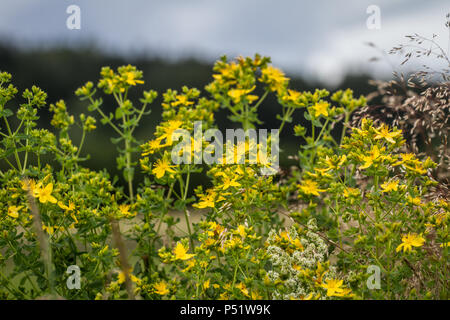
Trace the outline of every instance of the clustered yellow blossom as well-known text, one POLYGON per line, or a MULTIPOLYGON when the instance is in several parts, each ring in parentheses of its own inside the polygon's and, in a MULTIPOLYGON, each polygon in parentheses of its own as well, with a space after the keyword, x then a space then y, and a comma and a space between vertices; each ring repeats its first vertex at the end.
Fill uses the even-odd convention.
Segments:
POLYGON ((155 176, 155 177, 159 179, 165 176, 166 172, 171 173, 176 173, 176 172, 173 168, 177 167, 176 166, 170 164, 169 159, 165 158, 161 159, 158 159, 154 166, 152 172, 155 176))
POLYGON ((299 186, 300 189, 304 194, 309 195, 319 196, 319 192, 323 192, 326 190, 324 189, 319 189, 318 183, 315 181, 308 179, 307 179, 303 181, 302 182, 299 186))
POLYGON ((347 288, 342 287, 343 285, 343 280, 333 279, 329 279, 321 285, 323 288, 327 289, 327 296, 332 296, 343 297, 348 296, 351 292, 351 290, 347 288))
POLYGON ((412 251, 412 247, 421 247, 425 243, 425 239, 420 235, 418 235, 414 233, 410 233, 408 234, 403 236, 402 238, 402 242, 396 249, 397 252, 403 250, 403 252, 410 252, 412 251))
MULTIPOLYGON (((129 65, 127 66, 122 66, 117 69, 117 73, 109 67, 103 67, 100 73, 102 77, 98 84, 98 87, 103 89, 107 94, 118 93, 122 93, 126 91, 130 86, 135 86, 138 84, 143 84, 145 81, 141 80, 143 76, 142 71, 138 71, 134 66, 129 65)), ((84 87, 80 89, 85 92, 89 92, 89 87, 84 87)))

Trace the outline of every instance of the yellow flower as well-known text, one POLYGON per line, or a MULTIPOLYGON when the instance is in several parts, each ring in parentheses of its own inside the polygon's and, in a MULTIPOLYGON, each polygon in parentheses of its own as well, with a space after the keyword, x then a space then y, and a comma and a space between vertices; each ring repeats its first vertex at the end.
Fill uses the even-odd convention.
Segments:
POLYGON ((320 189, 319 190, 318 186, 317 182, 307 179, 308 180, 304 180, 301 185, 299 185, 301 191, 306 194, 310 194, 312 195, 319 196, 319 192, 323 192, 326 190, 320 189))
POLYGON ((128 217, 132 216, 131 217, 136 215, 136 213, 132 213, 128 210, 130 210, 130 205, 122 204, 123 205, 119 205, 119 210, 121 214, 127 217, 128 217))
POLYGON ((173 141, 172 136, 175 131, 180 128, 183 123, 182 121, 178 120, 171 120, 164 124, 164 129, 163 127, 164 134, 161 135, 157 140, 161 141, 162 140, 166 138, 166 142, 163 146, 162 144, 161 147, 165 146, 169 146, 172 145, 173 141))
POLYGON ((400 135, 401 135, 401 130, 395 131, 390 132, 388 126, 384 124, 383 124, 377 129, 375 129, 375 130, 377 134, 375 137, 375 140, 382 139, 384 139, 389 142, 393 144, 395 143, 395 142, 394 138, 400 135))
POLYGON ((336 292, 335 296, 342 297, 351 297, 355 295, 351 294, 351 289, 345 288, 343 288, 341 292, 336 292))
POLYGON ((399 182, 396 180, 395 180, 388 182, 388 181, 382 184, 381 183, 382 192, 385 193, 393 191, 397 191, 398 189, 399 182))
POLYGON ((282 101, 283 100, 287 102, 297 102, 297 100, 301 97, 301 93, 297 91, 289 89, 288 89, 286 94, 282 97, 282 101))
POLYGON ((426 173, 428 171, 422 167, 419 163, 415 163, 414 168, 413 168, 409 166, 405 165, 405 168, 410 170, 417 174, 422 175, 426 173))
POLYGON ((326 289, 327 289, 327 296, 339 296, 344 292, 344 288, 340 287, 343 285, 343 280, 334 279, 330 279, 326 281, 328 282, 322 284, 321 286, 326 289))
POLYGON ((66 211, 73 211, 75 208, 75 204, 71 201, 69 201, 69 205, 68 206, 63 203, 64 202, 59 201, 58 204, 58 206, 62 209, 66 211))
POLYGON ((103 296, 100 292, 98 293, 97 293, 94 299, 95 300, 103 300, 103 296))
POLYGON ((40 202, 42 203, 46 203, 48 202, 53 203, 57 203, 57 199, 52 196, 51 194, 53 190, 53 184, 51 183, 49 184, 43 188, 40 188, 37 192, 39 199, 40 202))
POLYGON ((348 198, 349 197, 356 197, 360 195, 359 189, 348 187, 344 189, 344 194, 343 192, 344 197, 348 198))
POLYGON ((259 147, 258 146, 257 159, 257 164, 261 165, 268 168, 272 165, 272 161, 276 160, 273 156, 269 156, 267 152, 262 152, 261 148, 259 147))
POLYGON ((49 226, 43 225, 42 228, 42 230, 46 231, 49 235, 53 235, 53 234, 55 230, 55 228, 51 226, 49 226))
POLYGON ((229 299, 228 294, 227 292, 224 292, 220 294, 219 299, 220 300, 227 300, 229 299))
POLYGON ((287 231, 281 231, 280 233, 280 237, 277 239, 280 239, 282 241, 290 242, 290 237, 287 231))
POLYGON ((247 234, 245 230, 245 226, 244 225, 240 225, 237 227, 237 231, 239 235, 243 238, 245 238, 247 234))
MULTIPOLYGON (((315 171, 321 176, 331 178, 332 176, 328 173, 326 173, 332 169, 330 168, 315 168, 315 171)), ((318 175, 317 174, 313 174, 309 172, 308 174, 312 177, 318 177, 318 175)))
POLYGON ((209 279, 205 281, 204 280, 202 287, 203 285, 203 290, 205 290, 209 288, 210 286, 210 279, 209 279))
POLYGON ((231 85, 236 83, 236 74, 239 69, 240 72, 240 67, 236 62, 232 62, 229 64, 223 65, 220 71, 220 74, 213 74, 213 77, 217 83, 218 86, 231 85))
POLYGON ((124 75, 124 81, 128 84, 134 86, 137 84, 143 84, 144 82, 144 81, 136 79, 136 75, 135 72, 126 72, 124 75))
POLYGON ((109 245, 105 245, 99 252, 98 255, 101 256, 105 254, 108 250, 109 249, 109 245))
POLYGON ((292 241, 292 244, 298 249, 302 251, 304 250, 304 248, 301 242, 297 237, 296 239, 292 241))
MULTIPOLYGON (((300 300, 313 300, 311 299, 315 298, 313 294, 311 293, 310 293, 306 296, 300 296, 300 300)), ((319 296, 320 298, 319 294, 318 297, 316 297, 317 300, 319 296)))
POLYGON ((112 91, 116 88, 116 84, 117 80, 115 79, 103 79, 105 80, 101 80, 99 85, 103 85, 102 86, 105 84, 106 81, 107 89, 107 90, 112 91))
MULTIPOLYGON (((329 167, 325 170, 329 170, 336 169, 334 170, 340 169, 347 159, 347 156, 345 155, 341 156, 329 158, 331 157, 327 156, 326 156, 324 160, 325 164, 329 167)), ((324 170, 326 169, 321 169, 324 170)))
POLYGON ((360 165, 360 169, 365 169, 371 166, 374 162, 376 160, 380 157, 380 149, 375 145, 370 152, 371 153, 367 156, 363 156, 362 159, 364 162, 364 163, 361 167, 360 165))
POLYGON ((410 204, 418 206, 421 205, 421 198, 419 197, 414 197, 414 198, 410 196, 408 196, 407 200, 410 204))
POLYGON ((262 298, 262 296, 256 291, 252 291, 251 295, 251 299, 254 300, 261 300, 262 298))
POLYGON ((278 91, 282 89, 288 79, 281 70, 278 69, 272 66, 268 66, 267 68, 261 70, 262 75, 260 79, 259 78, 260 81, 268 84, 271 91, 278 91))
POLYGON ((69 201, 69 205, 68 206, 63 203, 60 201, 59 200, 58 205, 59 207, 67 212, 70 212, 70 215, 77 225, 78 221, 77 217, 76 219, 75 210, 75 204, 71 201, 69 201))
POLYGON ((440 225, 444 220, 447 215, 443 212, 441 213, 440 213, 436 215, 435 216, 435 220, 437 225, 440 225))
POLYGON ((192 206, 202 209, 209 207, 213 208, 215 207, 215 203, 214 199, 215 195, 214 194, 210 194, 206 195, 200 195, 200 201, 192 206))
POLYGON ((249 297, 249 292, 244 283, 240 282, 242 283, 237 284, 236 287, 238 289, 246 296, 249 297))
POLYGON ((146 143, 147 144, 142 145, 142 147, 145 151, 142 154, 142 156, 146 156, 150 154, 152 154, 157 150, 164 146, 160 144, 160 140, 151 140, 146 143))
POLYGON ((415 154, 411 153, 404 153, 400 156, 402 156, 402 159, 404 162, 411 161, 415 160, 415 154))
POLYGON ((161 281, 153 285, 155 290, 155 293, 161 295, 165 295, 169 293, 170 292, 167 285, 165 281, 161 281))
POLYGON ((118 276, 118 280, 117 280, 119 284, 120 284, 124 283, 126 279, 125 274, 122 270, 121 272, 119 272, 118 276))
POLYGON ((416 159, 415 158, 415 154, 411 153, 405 153, 401 154, 402 159, 400 162, 400 160, 394 163, 393 166, 397 166, 405 163, 406 162, 415 162, 418 160, 416 159))
POLYGON ((36 183, 33 179, 29 179, 27 184, 27 182, 25 180, 21 182, 23 191, 27 191, 30 190, 32 195, 35 197, 39 196, 38 195, 38 192, 42 185, 41 181, 36 184, 36 183))
POLYGON ((295 270, 301 272, 302 270, 302 268, 296 264, 295 264, 291 267, 295 270))
MULTIPOLYGON (((136 276, 132 274, 133 269, 131 268, 129 268, 128 275, 131 281, 135 283, 140 284, 141 283, 141 279, 137 278, 136 276)), ((123 271, 120 271, 118 275, 118 280, 116 281, 120 284, 124 283, 126 279, 125 274, 123 271)), ((101 250, 107 249, 107 247, 106 247, 103 249, 101 250)))
POLYGON ((186 268, 182 270, 182 272, 186 272, 193 268, 194 267, 196 263, 195 259, 191 260, 190 259, 187 263, 187 267, 186 268))
POLYGON ((13 218, 15 218, 15 219, 19 217, 19 212, 22 207, 23 209, 23 206, 10 206, 8 209, 8 215, 13 218))
POLYGON ((328 272, 320 262, 321 261, 318 261, 317 268, 315 271, 317 279, 316 282, 322 285, 323 285, 322 282, 323 276, 328 272))
POLYGON ((162 178, 165 174, 166 172, 175 173, 175 171, 171 168, 176 167, 173 165, 169 165, 169 161, 166 159, 158 159, 152 171, 152 172, 158 179, 162 178))
POLYGON ((227 240, 225 244, 225 248, 230 249, 232 249, 238 247, 242 247, 242 242, 241 238, 237 237, 232 237, 231 239, 227 240))
POLYGON ((134 275, 135 274, 130 273, 130 280, 137 284, 138 285, 140 285, 142 283, 141 279, 140 279, 134 275))
POLYGON ((228 96, 232 98, 233 102, 236 104, 242 101, 242 97, 246 95, 246 99, 251 103, 259 98, 255 95, 248 95, 248 93, 252 92, 255 88, 255 86, 251 87, 253 88, 247 89, 232 89, 228 91, 228 96))
POLYGON ((187 254, 188 248, 187 248, 180 242, 179 241, 174 249, 174 251, 175 259, 180 260, 186 260, 190 259, 196 255, 193 254, 187 254))
POLYGON ((319 101, 321 102, 318 102, 312 107, 314 111, 314 116, 316 117, 320 117, 318 116, 323 115, 326 117, 329 115, 328 112, 329 103, 323 101, 319 101))
POLYGON ((173 106, 177 106, 181 104, 182 105, 191 105, 195 103, 193 102, 188 100, 188 97, 185 95, 177 95, 176 98, 178 100, 172 103, 173 106))
POLYGON ((223 182, 223 190, 227 190, 230 187, 239 187, 240 185, 241 184, 236 181, 236 177, 235 179, 231 179, 230 176, 225 176, 223 182))
POLYGON ((205 195, 199 195, 200 200, 197 204, 193 204, 194 207, 201 209, 208 208, 208 207, 213 208, 215 207, 215 202, 217 202, 225 200, 226 199, 222 196, 218 196, 217 198, 217 193, 213 190, 208 190, 208 193, 205 195))
POLYGON ((402 239, 402 243, 396 248, 396 252, 400 252, 403 248, 403 252, 412 251, 412 247, 419 247, 423 245, 425 241, 425 239, 420 235, 418 235, 414 233, 413 234, 409 233, 409 234, 403 236, 402 239))

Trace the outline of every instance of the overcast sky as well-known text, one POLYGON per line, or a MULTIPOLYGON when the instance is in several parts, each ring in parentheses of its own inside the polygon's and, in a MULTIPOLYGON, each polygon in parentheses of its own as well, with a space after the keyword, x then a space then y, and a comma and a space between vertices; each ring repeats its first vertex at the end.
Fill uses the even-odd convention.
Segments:
MULTIPOLYGON (((75 46, 82 41, 93 41, 103 50, 121 54, 146 53, 157 54, 174 58, 193 56, 212 61, 223 55, 252 55, 256 52, 271 56, 274 64, 290 72, 298 72, 327 81, 331 84, 338 82, 347 71, 368 71, 377 76, 390 72, 391 68, 387 62, 368 63, 369 58, 379 53, 363 44, 370 41, 387 50, 404 41, 404 35, 417 32, 424 36, 439 35, 441 43, 447 48, 449 36, 444 27, 446 13, 450 12, 450 0, 316 0, 312 1, 286 0, 168 0, 161 1, 137 0, 120 1, 109 0, 0 0, 0 39, 8 39, 22 46, 44 46, 60 43, 75 46), (81 10, 81 30, 69 30, 66 26, 67 17, 66 8, 72 4, 78 5, 81 10), (367 28, 366 21, 370 15, 366 11, 369 5, 378 5, 381 13, 381 30, 371 30, 367 28)), ((394 64, 399 62, 391 57, 394 64)))

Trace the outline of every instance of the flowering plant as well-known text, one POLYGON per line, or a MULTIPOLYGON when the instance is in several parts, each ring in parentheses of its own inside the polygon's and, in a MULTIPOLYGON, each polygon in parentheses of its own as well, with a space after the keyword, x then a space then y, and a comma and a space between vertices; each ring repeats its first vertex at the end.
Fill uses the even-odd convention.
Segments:
POLYGON ((368 119, 350 130, 351 113, 367 104, 364 97, 354 98, 352 90, 301 92, 290 88, 289 78, 280 70, 271 65, 269 58, 257 56, 229 61, 224 57, 215 64, 212 82, 207 86, 205 95, 193 87, 163 93, 162 118, 151 139, 145 142, 136 138, 135 131, 158 95, 154 90, 143 91, 139 106, 129 99, 129 91, 145 83, 142 72, 131 66, 101 69, 99 83, 88 82, 76 91, 81 100, 87 101, 90 115, 72 116, 63 100, 49 105, 54 131, 36 127, 40 111, 46 104, 46 94, 37 87, 22 92, 24 102, 16 109, 10 109, 17 93, 8 73, 0 73, 1 159, 8 168, 0 172, 0 298, 31 299, 46 297, 76 299, 334 299, 447 298, 449 201, 432 195, 435 181, 428 174, 438 165, 430 159, 401 151, 404 144, 401 130, 368 119), (82 165, 88 156, 83 153, 84 141, 98 126, 96 117, 117 134, 111 141, 118 146, 117 166, 123 173, 125 188, 105 170, 95 171, 82 165), (274 95, 280 105, 279 126, 258 142, 249 135, 235 143, 226 138, 226 153, 214 118, 221 107, 229 112, 229 118, 247 133, 261 125, 257 111, 268 95, 274 95), (295 125, 293 133, 302 139, 296 166, 287 177, 277 174, 279 134, 301 109, 310 126, 295 125), (106 112, 98 91, 113 98, 117 105, 112 113, 106 112), (192 177, 203 171, 209 180, 195 187, 192 177), (378 267, 381 274, 370 287, 370 266, 378 267), (79 144, 72 139, 75 125, 83 130, 79 144), (135 183, 137 174, 144 175, 143 183, 135 183), (68 271, 75 266, 79 272, 73 276, 68 271))

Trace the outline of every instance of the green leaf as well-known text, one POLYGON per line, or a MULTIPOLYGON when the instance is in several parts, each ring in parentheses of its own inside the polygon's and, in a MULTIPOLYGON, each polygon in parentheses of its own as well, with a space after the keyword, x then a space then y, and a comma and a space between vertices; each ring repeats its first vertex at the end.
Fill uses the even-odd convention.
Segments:
POLYGON ((118 144, 123 138, 124 137, 120 137, 118 138, 110 138, 111 142, 114 144, 118 144))
POLYGON ((13 115, 14 113, 9 109, 4 109, 0 111, 0 116, 3 117, 9 117, 13 115))
POLYGON ((120 107, 118 107, 115 112, 115 119, 120 119, 122 118, 124 114, 122 108, 120 107))
POLYGON ((134 168, 126 168, 123 170, 124 178, 127 182, 128 182, 133 179, 134 173, 134 168))
POLYGON ((304 114, 304 118, 309 121, 311 121, 311 117, 308 111, 305 111, 304 114))

